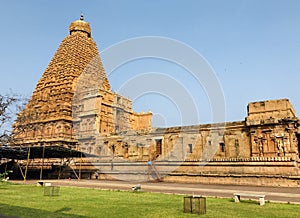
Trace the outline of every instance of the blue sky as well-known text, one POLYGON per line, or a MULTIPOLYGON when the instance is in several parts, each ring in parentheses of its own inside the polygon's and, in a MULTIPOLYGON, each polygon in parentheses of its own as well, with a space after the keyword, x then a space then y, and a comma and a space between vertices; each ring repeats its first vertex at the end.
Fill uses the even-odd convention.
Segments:
MULTIPOLYGON (((81 11, 90 24, 92 29, 92 36, 101 52, 107 48, 121 41, 136 37, 151 36, 167 37, 184 43, 196 50, 206 59, 213 69, 222 87, 226 104, 226 121, 243 120, 246 115, 246 107, 249 102, 271 99, 289 98, 295 109, 300 113, 300 103, 298 95, 300 88, 298 84, 300 80, 300 1, 294 0, 260 0, 245 1, 241 0, 213 1, 192 0, 184 1, 169 0, 161 1, 157 0, 149 1, 144 0, 110 1, 79 1, 75 0, 61 1, 56 0, 50 1, 31 0, 27 1, 16 0, 6 1, 0 0, 1 4, 0 65, 0 93, 6 93, 11 91, 30 96, 35 86, 51 59, 63 38, 68 35, 68 27, 71 22, 79 18, 81 11)), ((187 72, 179 66, 160 60, 147 59, 131 62, 122 66, 109 76, 110 82, 113 90, 118 91, 123 83, 141 74, 152 72, 161 73, 172 76, 185 87, 195 100, 200 119, 183 122, 175 102, 161 95, 152 95, 148 94, 134 100, 134 110, 151 110, 154 114, 154 124, 163 126, 184 125, 211 122, 209 100, 204 90, 194 87, 194 82, 187 72)))

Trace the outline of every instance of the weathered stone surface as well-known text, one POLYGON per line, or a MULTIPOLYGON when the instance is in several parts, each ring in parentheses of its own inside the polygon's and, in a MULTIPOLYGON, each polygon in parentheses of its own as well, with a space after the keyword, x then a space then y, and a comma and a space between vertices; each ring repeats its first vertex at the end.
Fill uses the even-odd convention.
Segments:
MULTIPOLYGON (((258 184, 270 184, 274 181, 289 183, 291 179, 300 177, 299 162, 299 155, 300 123, 292 106, 288 99, 272 100, 248 103, 248 114, 244 121, 197 125, 184 127, 152 128, 151 123, 152 113, 137 113, 132 110, 132 104, 131 100, 111 91, 96 45, 91 36, 91 27, 82 18, 70 24, 70 35, 63 40, 50 63, 39 81, 25 110, 20 113, 14 126, 16 135, 14 144, 35 146, 44 145, 57 145, 80 148, 82 151, 99 155, 94 165, 102 167, 101 178, 111 178, 118 173, 126 178, 131 174, 143 174, 148 160, 155 160, 159 171, 165 175, 170 175, 164 179, 170 181, 249 184, 254 181, 258 184), (110 163, 115 162, 114 172, 110 163), (130 164, 134 162, 140 163, 136 165, 130 164)), ((299 179, 295 179, 291 183, 296 184, 299 179)), ((85 165, 87 169, 92 166, 85 165)))
MULTIPOLYGON (((79 20, 72 22, 69 28, 71 34, 63 40, 37 85, 25 109, 18 115, 18 119, 14 126, 15 134, 15 145, 28 145, 32 146, 44 144, 56 144, 71 147, 75 147, 78 143, 78 134, 73 130, 75 128, 86 136, 94 137, 96 129, 100 133, 110 134, 119 131, 130 129, 138 130, 142 129, 147 130, 151 128, 151 113, 136 113, 132 111, 131 100, 112 92, 101 61, 97 47, 91 36, 91 31, 89 23, 83 20, 83 15, 79 20), (74 112, 78 116, 74 118, 74 112)), ((93 140, 90 140, 90 144, 84 145, 83 150, 91 152, 96 150, 93 140)))

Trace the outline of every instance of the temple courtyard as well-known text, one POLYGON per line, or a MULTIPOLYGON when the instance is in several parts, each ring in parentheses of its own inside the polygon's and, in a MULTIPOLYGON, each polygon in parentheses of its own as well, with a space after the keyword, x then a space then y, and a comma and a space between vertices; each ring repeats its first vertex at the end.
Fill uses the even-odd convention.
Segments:
POLYGON ((0 183, 1 198, 0 203, 0 217, 8 218, 13 217, 193 217, 200 216, 197 214, 183 213, 183 201, 184 197, 193 195, 206 197, 206 212, 200 217, 296 217, 300 213, 299 200, 300 191, 295 188, 287 188, 234 186, 187 184, 163 183, 141 183, 141 190, 135 192, 130 188, 137 184, 117 181, 111 181, 107 182, 96 180, 46 180, 42 182, 61 188, 58 196, 45 196, 45 187, 36 185, 38 181, 29 180, 23 184, 23 181, 13 181, 13 183, 0 183), (236 191, 263 193, 266 195, 266 205, 260 206, 256 200, 243 199, 240 203, 235 203, 232 194, 236 191), (207 197, 208 196, 219 196, 217 197, 207 197))
MULTIPOLYGON (((228 198, 232 198, 234 192, 244 192, 265 194, 266 201, 274 202, 287 203, 291 203, 300 204, 300 189, 297 187, 277 187, 257 186, 235 185, 190 184, 186 183, 179 183, 157 182, 144 182, 140 183, 142 188, 141 190, 147 192, 154 192, 170 194, 195 195, 199 196, 200 195, 212 197, 228 198)), ((115 181, 93 180, 69 180, 43 180, 44 183, 51 183, 52 185, 77 187, 92 188, 104 190, 117 190, 130 191, 132 187, 138 183, 129 182, 123 181, 115 181)), ((30 184, 34 185, 37 184, 37 180, 29 180, 25 182, 23 181, 13 181, 14 183, 23 184, 30 184)))

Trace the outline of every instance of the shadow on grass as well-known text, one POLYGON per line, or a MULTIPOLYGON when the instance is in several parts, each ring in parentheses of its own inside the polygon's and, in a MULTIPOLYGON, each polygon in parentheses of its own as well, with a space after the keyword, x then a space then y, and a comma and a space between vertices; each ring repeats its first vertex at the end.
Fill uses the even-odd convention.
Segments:
POLYGON ((1 181, 0 182, 0 189, 7 189, 8 188, 10 183, 5 182, 1 181))
POLYGON ((55 211, 54 213, 61 213, 72 210, 72 208, 64 207, 66 208, 62 208, 60 209, 55 211))
POLYGON ((232 202, 236 204, 244 203, 251 204, 258 204, 259 206, 259 202, 258 201, 245 198, 246 199, 241 199, 240 202, 236 203, 234 199, 233 198, 228 201, 231 202, 232 202))
POLYGON ((0 186, 0 189, 8 189, 8 187, 4 186, 0 186))
POLYGON ((23 218, 31 217, 50 218, 54 217, 67 218, 86 218, 86 216, 82 216, 74 214, 66 214, 63 212, 67 212, 72 210, 72 208, 62 208, 53 212, 48 211, 44 210, 36 209, 25 207, 14 206, 5 204, 0 204, 0 218, 20 218, 25 217, 23 218))

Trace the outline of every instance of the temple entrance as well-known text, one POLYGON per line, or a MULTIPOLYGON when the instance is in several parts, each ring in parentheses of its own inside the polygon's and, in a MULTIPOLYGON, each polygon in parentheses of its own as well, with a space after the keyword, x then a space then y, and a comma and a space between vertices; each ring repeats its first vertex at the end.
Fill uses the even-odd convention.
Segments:
POLYGON ((128 145, 126 142, 123 147, 124 151, 124 156, 123 154, 124 159, 128 159, 128 152, 129 148, 128 150, 128 145))
POLYGON ((162 154, 162 139, 156 139, 156 158, 162 154))

